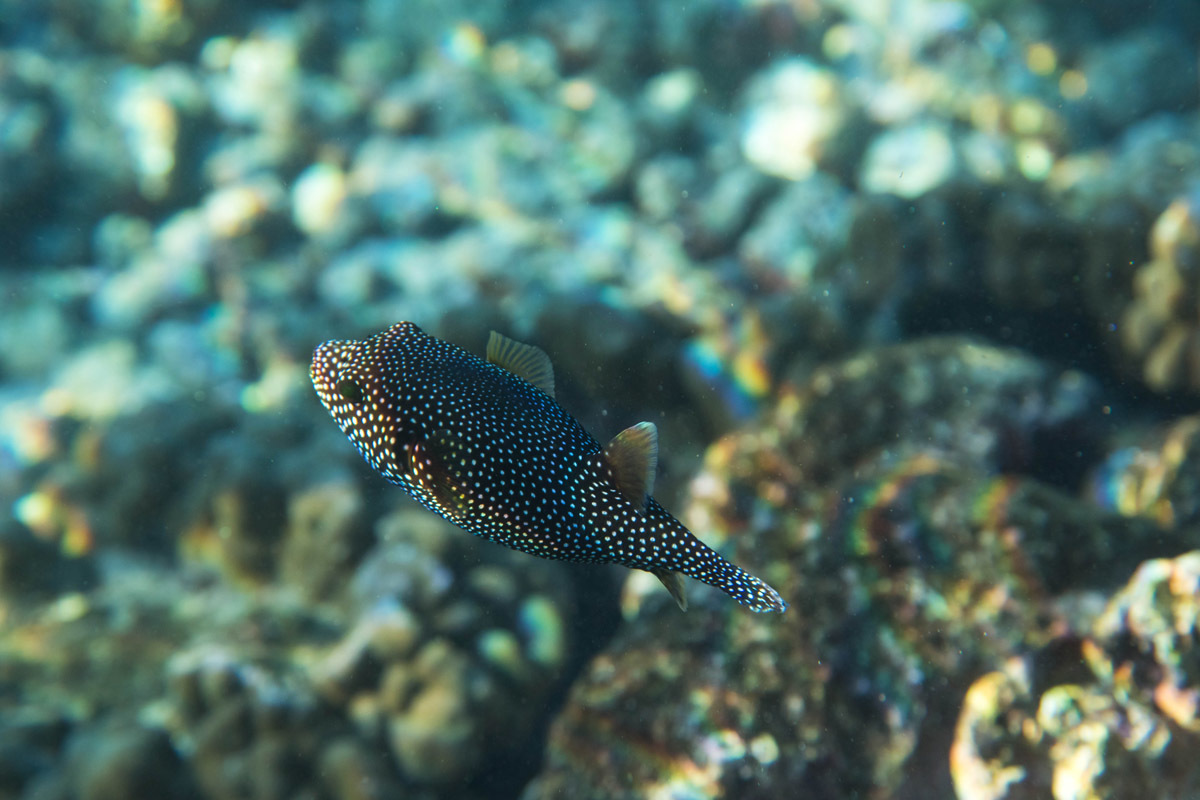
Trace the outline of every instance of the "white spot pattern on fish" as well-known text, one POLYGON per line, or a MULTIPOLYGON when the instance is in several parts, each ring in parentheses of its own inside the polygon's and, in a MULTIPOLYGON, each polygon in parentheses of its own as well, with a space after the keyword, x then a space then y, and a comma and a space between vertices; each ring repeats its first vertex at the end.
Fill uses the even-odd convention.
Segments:
POLYGON ((492 333, 487 362, 452 344, 427 335, 411 322, 402 322, 364 341, 330 341, 316 348, 310 374, 321 401, 370 465, 429 509, 471 533, 536 556, 582 562, 610 562, 651 572, 660 578, 682 608, 687 608, 679 573, 718 587, 755 611, 784 611, 788 606, 774 589, 714 552, 649 496, 657 458, 657 435, 651 422, 632 426, 603 448, 553 398, 553 372, 544 352, 492 333))

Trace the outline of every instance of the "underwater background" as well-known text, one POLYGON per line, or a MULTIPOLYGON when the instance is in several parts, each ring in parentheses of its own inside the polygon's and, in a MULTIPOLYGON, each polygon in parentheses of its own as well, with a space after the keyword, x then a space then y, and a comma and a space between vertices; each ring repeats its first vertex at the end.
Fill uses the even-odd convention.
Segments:
POLYGON ((1200 2, 1108 0, 612 0, 0 0, 0 800, 282 800, 638 798, 1180 799, 1200 796, 1200 2), (366 337, 402 319, 481 355, 491 329, 546 350, 555 367, 558 401, 602 442, 643 419, 659 427, 657 498, 711 546, 778 588, 790 610, 758 615, 694 580, 685 614, 649 573, 540 560, 472 537, 425 511, 370 470, 320 405, 309 380, 309 357, 321 341, 366 337))

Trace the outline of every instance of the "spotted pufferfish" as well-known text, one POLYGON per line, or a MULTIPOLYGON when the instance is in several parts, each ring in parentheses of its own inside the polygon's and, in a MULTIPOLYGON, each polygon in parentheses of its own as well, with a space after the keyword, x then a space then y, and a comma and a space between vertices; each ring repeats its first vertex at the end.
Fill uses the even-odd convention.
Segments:
POLYGON ((581 562, 608 562, 646 571, 658 577, 682 609, 688 608, 681 574, 717 587, 756 612, 784 611, 788 606, 774 589, 709 548, 650 496, 657 464, 657 430, 650 421, 628 427, 603 448, 554 398, 554 377, 550 360, 542 350, 491 332, 486 361, 457 346, 428 335, 411 322, 401 322, 364 341, 327 341, 314 351, 310 375, 321 402, 371 466, 427 508, 470 533, 535 556, 581 562))

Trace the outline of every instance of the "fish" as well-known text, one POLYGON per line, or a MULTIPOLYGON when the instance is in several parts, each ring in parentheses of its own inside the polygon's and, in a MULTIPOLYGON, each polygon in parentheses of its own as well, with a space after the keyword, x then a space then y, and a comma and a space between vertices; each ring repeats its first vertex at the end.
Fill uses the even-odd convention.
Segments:
POLYGON ((682 610, 688 609, 683 575, 714 586, 755 612, 784 612, 788 606, 777 591, 708 547, 652 497, 658 454, 657 428, 650 421, 628 426, 603 447, 555 399, 554 373, 549 357, 539 348, 490 332, 485 360, 452 343, 428 335, 412 322, 402 321, 365 340, 331 340, 315 348, 309 373, 320 401, 375 472, 402 488, 425 508, 474 535, 535 556, 568 561, 617 564, 656 575, 682 610))

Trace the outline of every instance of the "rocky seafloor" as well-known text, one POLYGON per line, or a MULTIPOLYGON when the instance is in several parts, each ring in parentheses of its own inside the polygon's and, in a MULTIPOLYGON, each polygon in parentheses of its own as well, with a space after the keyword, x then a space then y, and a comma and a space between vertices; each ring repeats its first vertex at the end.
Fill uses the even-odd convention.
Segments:
POLYGON ((0 800, 491 798, 886 798, 1182 800, 1200 788, 1200 12, 1195 2, 693 2, 303 2, 0 0, 0 543, 0 800), (368 335, 402 318, 479 353, 491 328, 543 347, 555 364, 559 401, 603 442, 639 419, 657 423, 662 447, 656 496, 709 543, 776 587, 792 606, 785 615, 756 615, 694 581, 685 615, 649 574, 539 560, 472 538, 418 508, 368 469, 314 398, 307 359, 320 341, 368 335))

